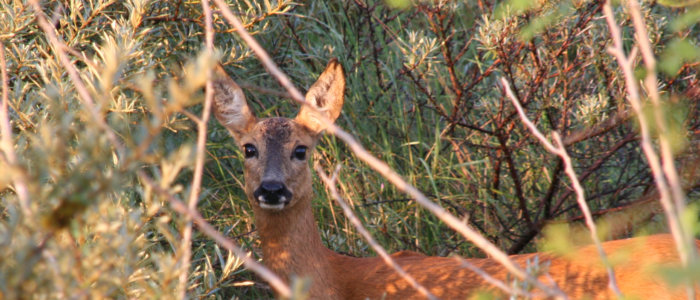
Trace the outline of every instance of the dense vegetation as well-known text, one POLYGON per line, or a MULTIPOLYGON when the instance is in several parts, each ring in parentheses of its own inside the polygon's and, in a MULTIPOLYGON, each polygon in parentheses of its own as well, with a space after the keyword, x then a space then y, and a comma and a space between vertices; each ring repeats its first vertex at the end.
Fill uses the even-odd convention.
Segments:
MULTIPOLYGON (((603 224, 605 238, 620 238, 636 234, 668 231, 651 171, 642 152, 637 119, 627 100, 627 85, 615 57, 606 51, 613 44, 602 11, 604 1, 441 1, 419 2, 354 0, 297 2, 229 1, 230 7, 297 86, 308 89, 331 57, 338 57, 348 76, 345 105, 338 124, 420 190, 472 226, 507 253, 533 252, 550 223, 580 223, 582 218, 562 162, 539 145, 518 117, 497 79, 504 76, 541 132, 559 131, 585 189, 589 206, 603 224)), ((0 39, 4 54, 12 141, 3 144, 0 166, 0 246, 0 298, 13 299, 32 295, 38 298, 175 298, 180 274, 188 271, 188 295, 193 298, 270 297, 268 284, 241 267, 241 262, 197 230, 193 235, 191 266, 182 270, 181 240, 186 218, 170 209, 165 192, 185 200, 191 195, 197 125, 191 120, 201 114, 207 70, 217 59, 244 88, 255 112, 261 116, 292 116, 298 108, 221 16, 214 11, 216 57, 204 52, 204 19, 199 1, 47 1, 40 5, 57 34, 94 103, 94 110, 87 106, 42 28, 31 5, 18 0, 0 0, 0 39), (105 125, 115 132, 121 148, 105 132, 105 125), (155 179, 155 184, 144 181, 139 172, 155 179)), ((656 57, 663 110, 689 207, 684 220, 689 229, 697 222, 700 199, 700 78, 700 4, 662 1, 640 3, 656 57)), ((484 256, 481 252, 356 158, 346 145, 332 136, 324 137, 312 160, 328 170, 341 163, 339 190, 377 240, 390 251, 413 250, 433 255, 484 256)), ((259 257, 259 248, 252 213, 243 192, 241 153, 222 126, 210 121, 198 211, 221 232, 259 257)), ((357 256, 375 255, 328 196, 324 185, 315 181, 316 201, 315 212, 323 239, 331 249, 357 256)), ((623 5, 613 5, 627 51, 634 51, 634 29, 623 5)), ((648 71, 639 62, 635 71, 640 80, 648 71)))

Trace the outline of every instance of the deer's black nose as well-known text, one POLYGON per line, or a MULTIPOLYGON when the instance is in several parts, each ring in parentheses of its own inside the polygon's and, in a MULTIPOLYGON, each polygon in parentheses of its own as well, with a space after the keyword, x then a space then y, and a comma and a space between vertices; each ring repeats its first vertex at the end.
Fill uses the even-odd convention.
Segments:
POLYGON ((264 194, 276 194, 280 193, 284 189, 284 185, 280 182, 276 181, 265 181, 261 183, 260 188, 264 194))
POLYGON ((257 189, 255 190, 254 195, 255 198, 262 207, 269 206, 286 205, 291 199, 291 193, 282 182, 276 181, 263 181, 257 189))

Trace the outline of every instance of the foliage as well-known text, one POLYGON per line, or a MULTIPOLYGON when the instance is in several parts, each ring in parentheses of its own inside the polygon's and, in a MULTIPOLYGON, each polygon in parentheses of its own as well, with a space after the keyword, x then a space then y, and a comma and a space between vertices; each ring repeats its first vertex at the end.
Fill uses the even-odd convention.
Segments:
MULTIPOLYGON (((611 44, 600 1, 427 1, 351 1, 269 2, 239 1, 228 4, 297 86, 308 88, 331 57, 339 57, 348 76, 345 107, 338 124, 360 139, 362 144, 432 198, 465 220, 510 254, 535 250, 535 241, 547 223, 578 222, 581 218, 561 162, 543 149, 520 122, 496 81, 503 75, 542 132, 560 131, 586 192, 589 205, 600 218, 634 215, 633 221, 611 227, 607 236, 617 238, 645 231, 665 231, 665 221, 655 208, 653 179, 638 146, 637 124, 625 100, 625 82, 613 57, 605 51, 611 44)), ((279 100, 279 86, 219 15, 215 15, 217 57, 204 53, 204 27, 200 2, 132 0, 59 1, 42 4, 106 122, 118 135, 126 150, 118 151, 90 115, 41 29, 36 23, 33 9, 22 1, 0 0, 0 41, 5 49, 9 79, 9 102, 16 166, 0 158, 0 193, 2 213, 0 224, 0 294, 10 299, 23 297, 140 298, 174 298, 181 259, 179 241, 185 219, 168 208, 168 202, 135 174, 140 170, 155 178, 161 188, 185 200, 191 187, 196 127, 189 116, 201 114, 206 70, 217 58, 247 91, 254 110, 260 116, 290 116, 297 110, 291 101, 279 100), (15 182, 21 179, 28 187, 32 218, 21 213, 15 182)), ((661 75, 659 84, 669 108, 666 113, 679 156, 678 163, 689 202, 700 203, 697 150, 700 146, 699 30, 697 4, 664 6, 655 2, 641 3, 661 75)), ((408 249, 434 255, 480 256, 480 252, 361 163, 343 143, 327 135, 313 157, 326 168, 343 163, 340 190, 378 241, 390 251, 408 249)), ((243 191, 241 154, 224 128, 210 121, 203 188, 198 209, 218 229, 259 257, 259 246, 252 215, 243 191)), ((265 283, 240 267, 240 260, 219 249, 208 237, 195 232, 188 294, 194 298, 258 298, 271 296, 265 283)), ((322 184, 315 182, 315 212, 324 241, 334 250, 359 256, 374 254, 329 199, 322 184)), ((626 45, 632 45, 631 21, 616 6, 626 45)), ((696 210, 683 221, 691 225, 698 220, 696 210)))

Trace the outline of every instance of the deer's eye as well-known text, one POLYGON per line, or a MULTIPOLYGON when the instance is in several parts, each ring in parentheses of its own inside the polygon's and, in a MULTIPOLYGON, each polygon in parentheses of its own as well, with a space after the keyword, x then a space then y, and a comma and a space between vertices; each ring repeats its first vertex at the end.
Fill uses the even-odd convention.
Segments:
POLYGON ((245 143, 244 148, 245 157, 248 158, 256 157, 258 152, 257 151, 256 147, 251 144, 246 144, 245 143))
POLYGON ((306 157, 307 147, 305 146, 297 146, 294 150, 292 157, 293 158, 295 158, 299 160, 304 160, 306 157))

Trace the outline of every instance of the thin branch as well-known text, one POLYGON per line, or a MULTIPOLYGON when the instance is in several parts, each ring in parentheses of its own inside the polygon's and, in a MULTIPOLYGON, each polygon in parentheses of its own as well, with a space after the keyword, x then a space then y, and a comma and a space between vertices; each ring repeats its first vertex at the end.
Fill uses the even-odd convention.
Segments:
MULTIPOLYGON (((683 191, 679 176, 674 164, 673 155, 670 142, 668 136, 669 135, 664 116, 664 110, 660 101, 656 71, 656 62, 651 45, 649 40, 645 22, 641 15, 639 4, 636 0, 628 0, 629 11, 632 18, 636 34, 636 38, 644 62, 647 70, 644 82, 648 96, 654 107, 654 115, 656 122, 656 127, 658 132, 661 151, 662 165, 663 170, 672 193, 676 208, 679 213, 683 211, 685 207, 685 195, 683 191)), ((693 234, 686 232, 685 238, 687 243, 693 234)), ((691 242, 686 244, 692 245, 691 242)), ((694 252, 692 250, 689 254, 694 252)))
MULTIPOLYGON (((383 176, 400 190, 414 198, 421 205, 427 209, 446 224, 472 242, 487 253, 496 261, 503 265, 506 269, 517 277, 530 283, 551 296, 563 299, 568 298, 557 286, 547 286, 528 274, 502 251, 473 229, 443 208, 426 197, 417 189, 408 183, 385 163, 372 155, 357 142, 352 135, 341 129, 325 117, 319 117, 319 121, 325 126, 327 131, 341 139, 348 145, 358 158, 365 162, 373 169, 383 176)), ((303 95, 294 86, 286 75, 279 69, 266 52, 248 32, 243 27, 240 21, 234 15, 223 0, 214 0, 226 20, 235 27, 236 31, 254 52, 265 67, 291 95, 294 100, 306 106, 303 95)))
POLYGON ((669 188, 658 157, 654 150, 649 126, 642 109, 639 91, 633 70, 633 59, 637 48, 635 47, 628 57, 624 54, 621 31, 615 20, 610 1, 608 0, 603 7, 603 11, 606 18, 611 36, 613 40, 613 46, 607 50, 616 58, 625 78, 625 83, 628 95, 627 99, 637 115, 639 122, 642 139, 641 146, 651 169, 654 180, 660 195, 660 200, 669 223, 669 227, 683 264, 687 266, 689 253, 687 245, 684 241, 684 235, 679 219, 679 213, 671 199, 669 188))
POLYGON ((597 249, 599 255, 608 273, 609 281, 609 288, 619 297, 623 296, 620 291, 616 282, 614 270, 608 261, 607 257, 599 239, 597 229, 588 206, 585 199, 584 191, 573 168, 570 156, 567 153, 563 143, 558 133, 552 132, 557 146, 552 145, 529 119, 525 113, 518 100, 513 93, 506 79, 501 76, 500 80, 505 90, 508 97, 512 102, 516 109, 521 119, 526 125, 531 132, 535 135, 548 151, 556 155, 560 156, 564 163, 565 171, 572 183, 577 196, 577 201, 584 215, 586 225, 589 229, 591 237, 597 249))
POLYGON ((359 219, 354 214, 351 208, 347 205, 338 192, 335 185, 341 165, 338 165, 330 178, 328 176, 318 164, 316 168, 317 173, 327 187, 331 195, 341 207, 345 215, 369 244, 388 266, 392 268, 417 291, 429 299, 439 299, 419 283, 393 260, 386 250, 380 245, 364 227, 359 219))
MULTIPOLYGON (((634 60, 625 57, 622 44, 617 42, 622 38, 615 38, 614 48, 610 51, 617 59, 623 70, 629 94, 628 98, 638 116, 642 135, 642 146, 652 169, 655 181, 661 195, 661 201, 669 223, 679 255, 684 266, 688 266, 695 262, 697 255, 692 232, 683 228, 680 220, 681 214, 685 209, 685 196, 679 176, 674 164, 673 155, 664 116, 664 112, 660 99, 656 74, 656 62, 646 29, 646 25, 640 10, 639 3, 635 0, 629 0, 627 4, 634 26, 636 38, 647 72, 644 82, 648 96, 654 108, 653 113, 658 134, 661 156, 661 162, 651 144, 651 137, 648 127, 646 117, 643 113, 641 101, 632 70, 634 60)), ((610 3, 608 0, 604 8, 605 15, 612 35, 619 34, 610 3)), ((686 289, 689 298, 695 298, 695 292, 690 284, 686 289)))
POLYGON ((467 260, 461 257, 457 256, 454 258, 464 267, 470 270, 480 276, 486 281, 492 285, 504 291, 510 295, 519 296, 525 297, 526 299, 533 298, 533 295, 521 289, 516 286, 511 287, 506 284, 502 281, 495 278, 481 269, 475 266, 467 260))
POLYGON ((504 131, 498 129, 496 136, 498 141, 505 160, 506 161, 506 165, 515 189, 515 193, 521 213, 525 221, 528 226, 532 226, 533 222, 530 216, 523 190, 521 179, 511 154, 510 148, 508 148, 507 139, 504 135, 504 131))
POLYGON ((57 36, 54 28, 47 20, 38 0, 29 0, 30 3, 34 9, 34 13, 39 25, 42 29, 47 37, 60 61, 68 73, 80 97, 81 102, 85 105, 93 120, 104 132, 110 142, 116 149, 121 158, 126 149, 117 137, 115 133, 101 116, 100 110, 96 107, 92 97, 85 86, 77 70, 64 51, 67 47, 57 36))
POLYGON ((304 97, 301 93, 292 83, 286 75, 280 70, 267 53, 248 32, 240 21, 232 12, 223 0, 213 0, 220 9, 219 11, 230 24, 236 29, 236 33, 240 36, 259 58, 265 67, 291 95, 292 98, 300 103, 304 103, 304 97))
MULTIPOLYGON (((8 109, 9 101, 9 92, 7 70, 7 66, 5 58, 5 48, 4 43, 0 42, 0 66, 2 85, 2 103, 0 106, 0 148, 4 154, 6 161, 11 168, 15 168, 17 164, 17 159, 14 148, 14 144, 12 136, 12 128, 9 119, 8 109)), ((19 200, 20 207, 23 213, 26 218, 32 218, 32 213, 30 208, 29 195, 25 176, 22 171, 16 170, 13 178, 15 191, 19 200)))
POLYGON ((628 120, 631 116, 630 112, 626 110, 620 112, 609 118, 590 127, 570 133, 563 140, 565 147, 576 143, 599 135, 607 132, 618 126, 622 122, 628 120))
MULTIPOLYGON (((198 133, 197 140, 195 164, 188 202, 188 209, 192 211, 196 211, 198 199, 200 195, 203 169, 206 151, 205 147, 207 136, 207 124, 209 119, 213 96, 213 89, 211 81, 211 70, 209 70, 208 77, 205 88, 205 96, 204 105, 201 118, 197 120, 198 133)), ((182 235, 182 244, 181 248, 182 260, 179 277, 178 292, 180 299, 186 299, 187 286, 191 261, 191 250, 192 224, 190 218, 186 216, 186 223, 182 235)), ((211 56, 214 52, 214 35, 212 23, 212 15, 208 0, 202 0, 201 3, 205 21, 205 30, 206 52, 211 56)))
POLYGON ((181 214, 189 217, 202 233, 212 238, 217 244, 234 253, 234 255, 243 260, 243 263, 246 268, 254 272, 263 279, 267 281, 282 297, 287 299, 291 297, 291 289, 284 282, 281 278, 264 266, 253 259, 242 249, 216 229, 204 219, 198 211, 191 209, 181 201, 177 199, 171 194, 164 190, 150 178, 140 171, 140 177, 146 184, 155 190, 158 194, 167 199, 173 209, 181 214))
MULTIPOLYGON (((634 132, 630 132, 609 149, 586 169, 585 171, 580 174, 580 180, 585 180, 589 177, 605 163, 609 159, 619 150, 627 144, 635 140, 639 139, 634 132)), ((558 197, 556 203, 553 207, 552 212, 562 212, 560 209, 566 200, 573 192, 570 190, 566 190, 562 195, 558 197)))
POLYGON ((243 81, 237 79, 236 82, 242 89, 254 92, 257 94, 265 94, 285 99, 293 99, 288 92, 284 91, 280 91, 266 88, 243 81))

